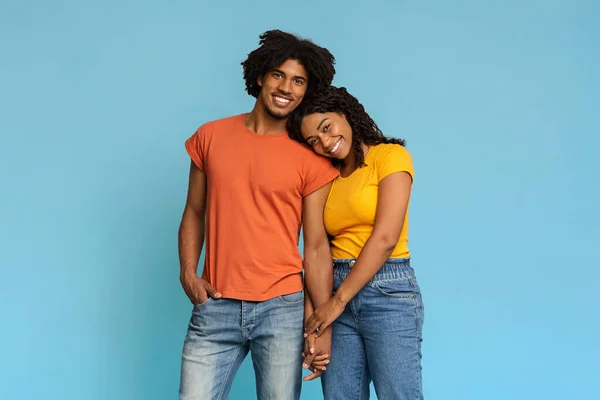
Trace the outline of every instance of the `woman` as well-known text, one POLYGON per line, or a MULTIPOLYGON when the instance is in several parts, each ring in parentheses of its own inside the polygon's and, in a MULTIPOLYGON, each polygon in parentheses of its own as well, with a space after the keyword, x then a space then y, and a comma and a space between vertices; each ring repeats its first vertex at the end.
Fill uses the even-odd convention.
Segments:
POLYGON ((409 261, 408 236, 408 208, 414 171, 411 156, 400 139, 386 138, 358 101, 344 88, 329 87, 310 99, 305 99, 289 120, 289 132, 292 139, 308 144, 316 153, 332 159, 332 163, 339 168, 340 176, 334 181, 325 207, 324 218, 327 231, 331 238, 331 249, 334 260, 334 296, 315 310, 305 324, 305 337, 315 332, 320 333, 332 326, 332 341, 331 362, 321 378, 325 399, 369 399, 369 384, 372 380, 379 399, 422 399, 421 368, 421 350, 423 317, 423 305, 419 287, 409 261))

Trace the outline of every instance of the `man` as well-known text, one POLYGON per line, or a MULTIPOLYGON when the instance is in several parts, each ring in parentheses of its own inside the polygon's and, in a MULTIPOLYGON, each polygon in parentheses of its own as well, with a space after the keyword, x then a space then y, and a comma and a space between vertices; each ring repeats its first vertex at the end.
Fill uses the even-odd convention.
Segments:
POLYGON ((180 391, 180 400, 226 399, 236 372, 249 351, 253 361, 258 399, 299 399, 302 377, 302 351, 308 355, 304 362, 314 371, 309 380, 323 373, 313 366, 314 357, 328 358, 331 342, 330 333, 321 332, 318 339, 310 336, 305 344, 303 337, 303 317, 309 318, 314 308, 331 298, 332 288, 332 260, 323 221, 323 210, 332 180, 339 174, 325 158, 318 157, 308 148, 287 138, 286 127, 288 117, 306 95, 333 81, 335 60, 329 51, 311 42, 281 31, 269 31, 260 36, 259 48, 251 52, 242 64, 247 92, 257 99, 252 112, 209 122, 201 126, 186 142, 186 149, 191 159, 188 193, 179 232, 180 280, 185 291, 194 306, 183 350, 180 391), (198 259, 206 235, 206 248, 204 268, 201 278, 197 276, 198 259), (298 250, 299 230, 302 224, 304 235, 304 264, 298 250), (303 267, 307 296, 303 295, 303 267))

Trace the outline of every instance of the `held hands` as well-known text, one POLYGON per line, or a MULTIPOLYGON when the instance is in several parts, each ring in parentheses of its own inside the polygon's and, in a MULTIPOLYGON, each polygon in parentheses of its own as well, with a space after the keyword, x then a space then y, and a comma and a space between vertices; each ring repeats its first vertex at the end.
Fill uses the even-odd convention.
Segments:
POLYGON ((305 323, 305 330, 304 337, 307 338, 314 333, 316 337, 321 337, 335 320, 341 315, 345 308, 345 306, 335 295, 317 308, 305 323))
POLYGON ((312 380, 321 376, 326 369, 326 365, 331 361, 329 359, 331 347, 331 324, 341 315, 345 308, 345 304, 341 302, 338 298, 334 296, 317 308, 305 323, 305 349, 302 355, 305 359, 302 367, 311 370, 312 374, 304 378, 305 381, 312 380))
POLYGON ((304 361, 302 367, 311 371, 313 373, 303 378, 306 382, 320 377, 326 369, 326 365, 331 361, 329 360, 331 347, 331 328, 322 332, 318 339, 316 334, 308 335, 305 340, 305 347, 302 356, 304 357, 304 361))
POLYGON ((222 294, 215 289, 205 280, 198 278, 195 274, 188 276, 182 276, 180 279, 183 288, 186 294, 194 306, 201 304, 207 301, 209 296, 213 298, 218 299, 222 297, 222 294))

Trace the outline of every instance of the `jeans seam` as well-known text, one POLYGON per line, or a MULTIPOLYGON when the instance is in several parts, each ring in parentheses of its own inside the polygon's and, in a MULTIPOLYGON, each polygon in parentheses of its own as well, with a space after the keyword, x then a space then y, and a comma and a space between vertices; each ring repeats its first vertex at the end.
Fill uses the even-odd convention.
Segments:
POLYGON ((349 305, 350 307, 350 311, 352 315, 353 318, 352 318, 354 325, 355 328, 360 335, 360 316, 358 311, 355 312, 355 306, 354 308, 352 301, 349 305))
MULTIPOLYGON (((225 399, 223 397, 225 393, 225 388, 227 385, 228 379, 230 375, 233 368, 234 362, 231 362, 227 371, 225 378, 224 383, 221 387, 221 388, 220 392, 216 399, 223 400, 225 399)), ((233 360, 235 360, 239 354, 242 349, 242 347, 238 347, 237 351, 233 358, 233 360)))
POLYGON ((361 388, 362 382, 360 378, 363 376, 366 362, 366 352, 365 354, 365 362, 362 363, 362 367, 359 376, 359 385, 357 385, 357 389, 356 396, 355 396, 357 400, 361 400, 360 397, 361 392, 361 388))
MULTIPOLYGON (((415 320, 417 324, 417 336, 415 342, 415 350, 419 350, 415 354, 415 365, 418 365, 418 368, 421 368, 421 363, 419 359, 419 352, 420 354, 419 345, 419 341, 422 334, 418 331, 422 331, 422 324, 420 323, 420 319, 417 311, 419 306, 416 296, 414 298, 413 296, 415 320)), ((421 399, 422 389, 422 382, 421 375, 420 371, 414 371, 417 375, 415 380, 417 381, 417 392, 415 395, 415 400, 421 399)))

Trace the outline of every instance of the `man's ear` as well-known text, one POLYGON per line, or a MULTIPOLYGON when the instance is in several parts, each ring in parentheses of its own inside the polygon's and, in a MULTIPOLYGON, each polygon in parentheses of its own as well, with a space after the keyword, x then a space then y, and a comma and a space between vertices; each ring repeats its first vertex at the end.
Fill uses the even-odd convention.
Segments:
POLYGON ((263 84, 263 76, 259 76, 257 79, 257 83, 261 88, 263 84))

